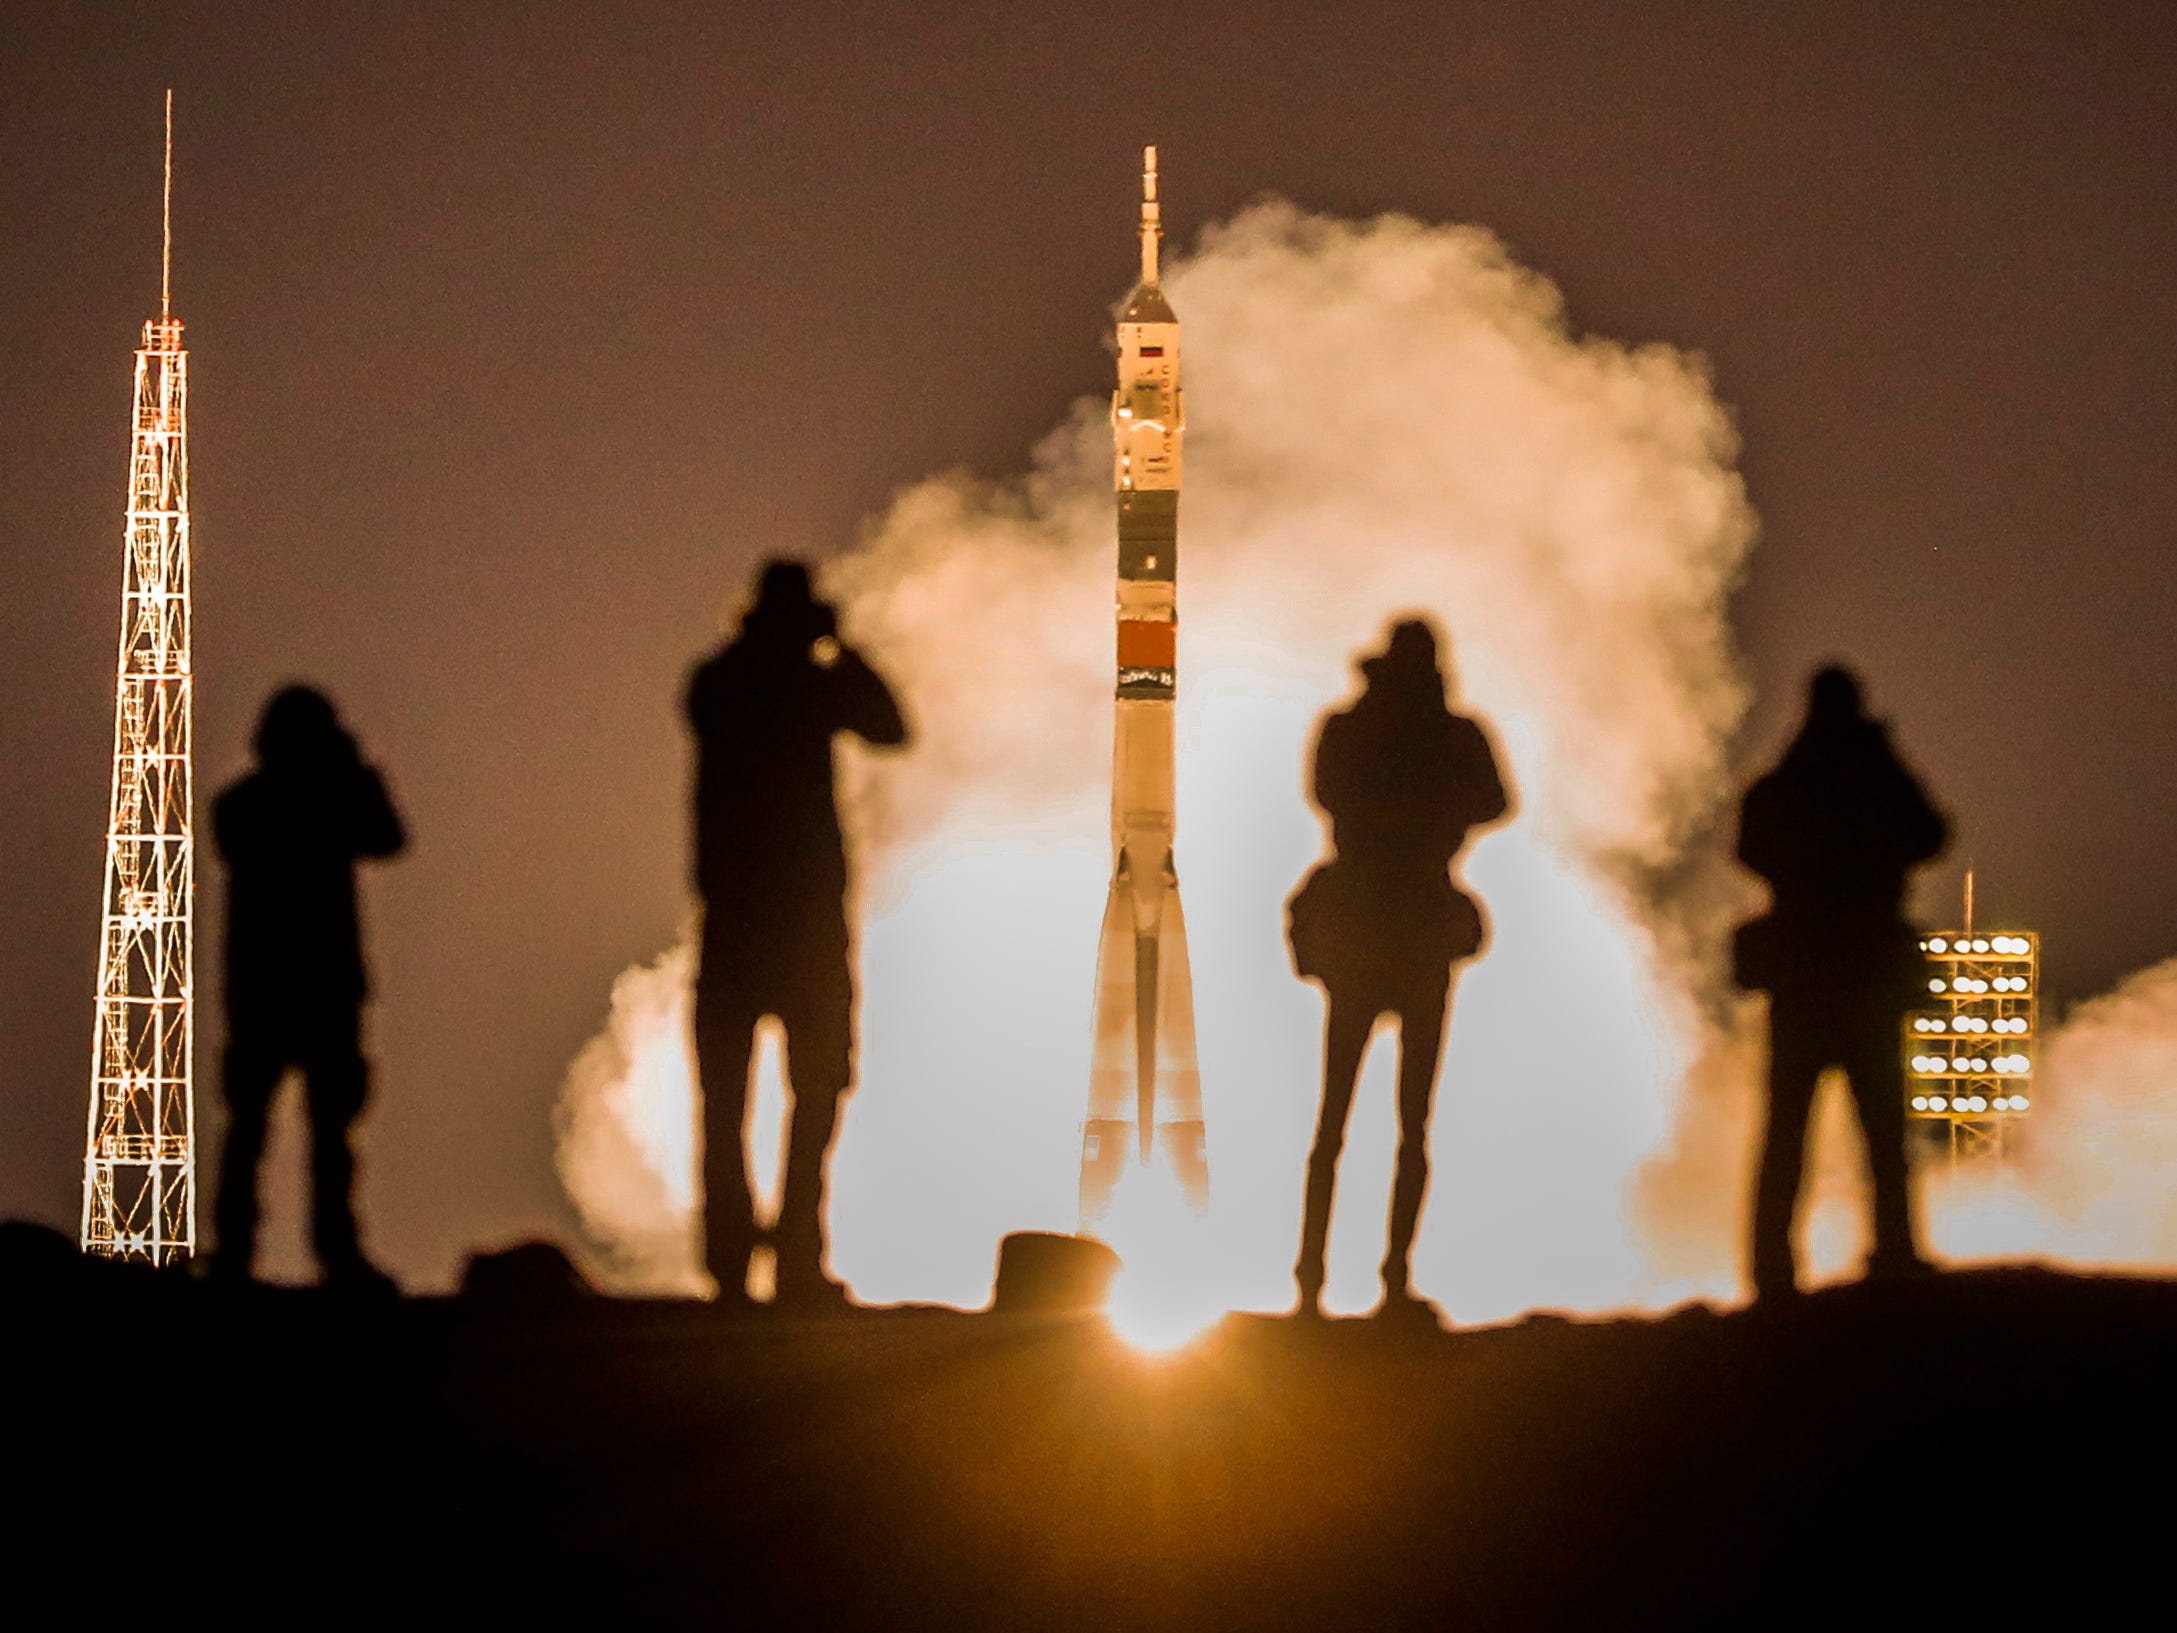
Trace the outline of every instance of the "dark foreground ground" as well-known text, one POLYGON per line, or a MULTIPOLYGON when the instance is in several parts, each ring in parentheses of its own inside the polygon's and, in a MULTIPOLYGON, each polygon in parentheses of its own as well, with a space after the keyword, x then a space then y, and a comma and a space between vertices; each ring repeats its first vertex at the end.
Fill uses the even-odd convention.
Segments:
POLYGON ((440 1299, 349 1305, 311 1293, 226 1293, 161 1277, 18 1272, 5 1296, 6 1621, 15 1627, 148 1625, 127 1604, 191 1605, 185 1625, 312 1627, 1307 1628, 1586 1626, 2169 1626, 2177 1575, 2177 1285, 2015 1270, 1824 1293, 1790 1311, 1583 1324, 1548 1319, 1463 1335, 1238 1319, 1181 1356, 1148 1362, 1089 1325, 918 1311, 728 1321, 701 1307, 595 1301, 552 1312, 440 1299))

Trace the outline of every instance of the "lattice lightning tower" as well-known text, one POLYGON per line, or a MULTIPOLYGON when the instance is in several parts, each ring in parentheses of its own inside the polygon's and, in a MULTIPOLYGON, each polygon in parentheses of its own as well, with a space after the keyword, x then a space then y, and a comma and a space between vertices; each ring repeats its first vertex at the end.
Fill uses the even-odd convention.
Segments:
POLYGON ((80 1242, 86 1251, 165 1263, 194 1252, 192 722, 190 552, 186 436, 186 352, 170 309, 172 92, 167 93, 162 235, 161 315, 146 324, 134 371, 134 411, 124 555, 112 778, 80 1242))

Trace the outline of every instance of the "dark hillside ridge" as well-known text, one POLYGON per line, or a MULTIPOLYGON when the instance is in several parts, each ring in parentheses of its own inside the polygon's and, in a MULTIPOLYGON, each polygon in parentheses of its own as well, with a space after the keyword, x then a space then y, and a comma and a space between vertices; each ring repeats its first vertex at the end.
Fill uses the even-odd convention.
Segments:
POLYGON ((903 1309, 815 1319, 722 1318, 703 1306, 604 1300, 338 1302, 310 1292, 225 1292, 167 1276, 81 1269, 11 1251, 7 1361, 10 1599, 87 1610, 160 1579, 222 1625, 1222 1629, 1803 1626, 2072 1625, 2122 1609, 2125 1625, 2162 1625, 2170 1615, 2177 1284, 2010 1269, 1824 1292, 1785 1310, 1585 1323, 1548 1317, 1466 1333, 1239 1318, 1179 1357, 1138 1358, 1094 1324, 903 1309))

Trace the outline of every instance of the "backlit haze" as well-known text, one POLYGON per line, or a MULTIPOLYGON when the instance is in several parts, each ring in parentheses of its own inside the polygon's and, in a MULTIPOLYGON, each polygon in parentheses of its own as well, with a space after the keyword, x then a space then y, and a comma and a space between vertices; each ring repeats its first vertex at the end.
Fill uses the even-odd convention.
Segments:
MULTIPOLYGON (((1717 986, 1724 925, 1756 900, 1708 827, 1785 740, 1815 664, 1851 660, 1958 835, 1917 901, 1938 922, 1974 863, 1982 918, 2041 933, 2050 1039, 2021 1168, 1954 1206, 1932 1165, 1934 1239, 2100 1262, 2174 1263, 2169 1115, 2177 693, 2170 685, 2177 350, 2177 12, 2166 6, 1530 5, 957 8, 377 4, 369 7, 13 0, 0 26, 0 975, 0 1216, 77 1224, 111 727, 131 350, 158 301, 161 104, 175 91, 174 309, 190 349, 199 805, 244 767, 256 713, 283 682, 320 683, 387 774, 415 844, 361 886, 375 988, 360 1194, 368 1244, 410 1288, 448 1288, 472 1250, 594 1230, 626 1283, 686 1278, 686 1090, 671 1091, 681 976, 644 980, 687 922, 687 743, 678 691, 769 554, 815 560, 922 732, 908 756, 858 761, 864 1074, 838 1153, 836 1264, 864 1298, 983 1299, 1003 1229, 1071 1223, 1094 939, 1105 874, 1112 542, 1103 411, 1109 308, 1132 271, 1140 147, 1157 142, 1189 373, 1179 813, 1225 1283, 1237 1304, 1287 1305, 1321 1002, 1286 966, 1279 905, 1321 844, 1301 787, 1307 732, 1397 614, 1426 610, 1448 629, 1465 705, 1490 719, 1522 805, 1467 861, 1497 935, 1455 1002, 1419 1270, 1457 1315, 1733 1295, 1755 1102, 1746 1016, 1717 986), (650 1040, 625 1118, 608 1113, 614 1040, 650 1040)), ((1390 1137, 1382 1058, 1363 1091, 1334 1246, 1334 1304, 1368 1300, 1390 1137)), ((219 1137, 221 875, 208 854, 199 880, 198 1118, 208 1196, 219 1137)), ((1855 1257, 1853 1138, 1825 1124, 1813 1257, 1841 1272, 1855 1257)), ((308 1276, 291 1105, 268 1161, 267 1270, 308 1276)))
MULTIPOLYGON (((1182 514, 1179 867, 1190 905, 1213 1206, 1198 1230, 1151 1173, 1114 1207, 1111 1239, 1142 1262, 1169 1253, 1235 1308, 1285 1308, 1320 1061, 1321 998, 1287 966, 1281 904, 1324 843, 1300 789, 1313 726, 1396 615, 1419 608, 1447 627, 1460 701, 1491 724, 1516 790, 1516 819, 1476 843, 1463 870, 1495 921, 1493 945, 1457 988, 1415 1277, 1458 1320, 1500 1319, 1537 1305, 1596 1310, 1737 1295, 1737 1179, 1753 1130, 1747 1007, 1726 997, 1715 961, 1732 913, 1759 899, 1722 869, 1712 835, 1745 690, 1727 607, 1757 529, 1735 466, 1738 441, 1700 363, 1674 350, 1570 335, 1559 293, 1482 230, 1387 217, 1356 224, 1270 202, 1212 229, 1165 282, 1187 331, 1191 468, 1182 514)), ((849 760, 864 889, 862 1070, 833 1165, 832 1266, 864 1300, 983 1303, 1003 1231, 1072 1228, 1096 927, 1108 872, 1110 493, 1104 405, 1090 398, 1039 446, 1031 473, 1011 483, 942 478, 908 489, 828 575, 855 638, 909 699, 921 737, 909 756, 849 760)), ((685 947, 620 978, 609 1029, 574 1064, 561 1105, 561 1171, 615 1278, 627 1288, 698 1290, 685 947)), ((1332 1237, 1329 1305, 1353 1312, 1374 1304, 1392 1156, 1391 1054, 1380 1037, 1363 1078, 1332 1237)), ((2138 1220, 2088 1241, 2055 1225, 2029 1174, 1998 1197, 1942 1190, 1932 1235, 1948 1251, 2151 1253, 2138 1220)), ((1835 1274, 1857 1254, 1851 1183, 1832 1130, 1827 1193, 1812 1230, 1817 1267, 1835 1274)), ((752 1145, 775 1158, 779 1083, 767 1053, 752 1145)))

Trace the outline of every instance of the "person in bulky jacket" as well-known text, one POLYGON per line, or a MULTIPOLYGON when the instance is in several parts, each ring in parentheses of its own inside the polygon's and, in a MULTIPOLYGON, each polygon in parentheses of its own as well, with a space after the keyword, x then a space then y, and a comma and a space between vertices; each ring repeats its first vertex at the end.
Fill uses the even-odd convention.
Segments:
POLYGON ((1494 752, 1481 725, 1450 708, 1436 634, 1428 622, 1412 618, 1394 625, 1384 651, 1360 662, 1365 688, 1354 705, 1325 719, 1313 755, 1312 796, 1328 819, 1333 856, 1308 876, 1288 907, 1295 969, 1325 987, 1327 1007, 1323 1098, 1307 1172, 1302 1239, 1296 1272, 1303 1315, 1318 1313, 1335 1176, 1363 1054, 1378 1019, 1389 1014, 1399 1026, 1398 1103, 1399 1139, 1383 1273, 1387 1312, 1424 1308, 1410 1286, 1410 1258, 1428 1175, 1427 1139, 1455 968, 1481 951, 1485 932, 1479 907, 1453 880, 1452 867, 1472 831, 1505 817, 1510 807, 1494 752))
POLYGON ((369 1097, 369 1068, 361 1047, 361 1018, 370 983, 362 950, 355 875, 357 861, 395 857, 405 845, 404 830, 379 773, 365 762, 327 697, 308 686, 289 686, 269 701, 256 735, 257 767, 218 795, 213 807, 214 842, 229 874, 224 958, 226 1038, 222 1081, 228 1116, 216 1207, 215 1277, 245 1281, 252 1273, 259 1214, 258 1175, 273 1096, 290 1069, 305 1080, 311 1136, 311 1243, 328 1284, 379 1288, 389 1284, 360 1246, 353 1198, 355 1167, 350 1134, 369 1097))
POLYGON ((1749 1268, 1756 1297, 1775 1300, 1797 1290, 1792 1230, 1801 1185, 1807 1124, 1817 1080, 1832 1065, 1844 1070, 1865 1139, 1873 1191, 1874 1246, 1867 1270, 1873 1277, 1910 1274, 1921 1270, 1908 1185, 1901 1017, 1919 988, 1918 933, 1906 918, 1906 894, 1913 869, 1942 853, 1948 826, 1892 746, 1885 724, 1867 714, 1857 677, 1833 665, 1813 676, 1804 723, 1776 767, 1751 786, 1742 803, 1737 857, 1772 887, 1773 907, 1737 933, 1736 956, 1740 985, 1769 994, 1768 1106, 1751 1217, 1749 1268))

